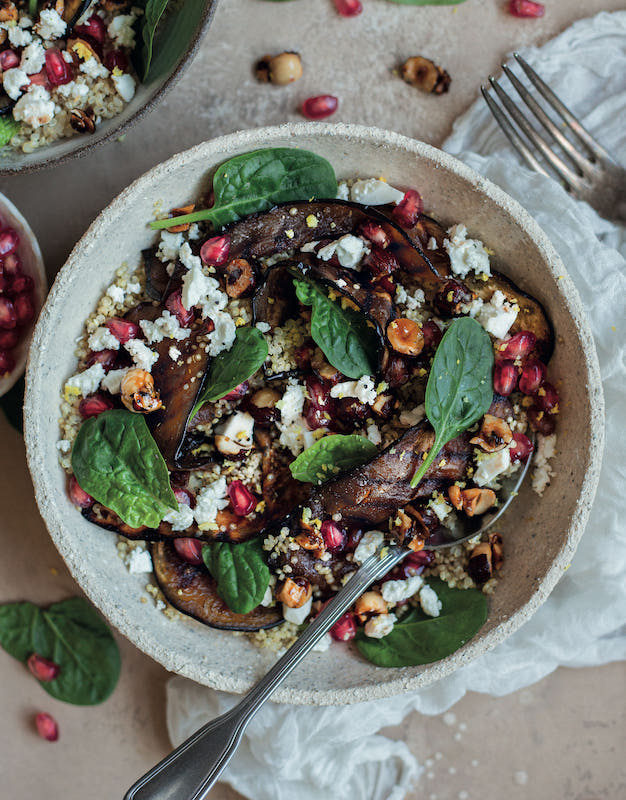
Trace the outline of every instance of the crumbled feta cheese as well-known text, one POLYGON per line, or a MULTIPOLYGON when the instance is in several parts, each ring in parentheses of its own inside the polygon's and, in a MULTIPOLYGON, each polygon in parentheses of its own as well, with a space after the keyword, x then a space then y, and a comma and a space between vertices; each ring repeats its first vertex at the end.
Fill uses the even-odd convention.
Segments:
POLYGON ((228 451, 228 443, 232 445, 233 454, 238 453, 241 449, 248 450, 252 448, 253 444, 254 419, 249 413, 238 411, 230 416, 215 428, 215 436, 218 449, 222 452, 228 451))
POLYGON ((336 256, 341 266, 346 268, 355 269, 360 263, 364 255, 371 251, 363 239, 351 234, 347 234, 321 248, 317 253, 318 258, 324 261, 328 261, 334 256, 336 256))
POLYGON ((200 239, 202 234, 199 225, 196 223, 192 223, 188 231, 187 232, 188 240, 193 241, 200 239))
POLYGON ((428 241, 427 245, 427 249, 431 250, 435 250, 439 248, 438 247, 437 242, 435 238, 431 236, 428 241))
POLYGON ((196 504, 193 510, 194 516, 198 525, 201 530, 215 529, 217 513, 225 508, 229 502, 225 477, 221 477, 209 485, 201 489, 196 496, 196 504))
POLYGON ((24 87, 28 86, 30 82, 27 74, 23 69, 17 68, 12 68, 4 71, 2 78, 4 91, 12 100, 17 100, 20 96, 24 87))
POLYGON ((183 242, 179 250, 179 257, 182 263, 188 270, 192 270, 198 267, 202 267, 202 262, 199 256, 194 255, 188 242, 183 242))
POLYGON ((399 420, 403 426, 412 427, 418 424, 425 418, 425 405, 421 404, 410 411, 404 410, 400 413, 399 420))
POLYGON ((508 469, 511 463, 509 447, 489 454, 481 454, 480 461, 473 477, 475 483, 481 487, 489 487, 497 477, 508 469))
POLYGON ((170 524, 173 531, 183 531, 188 529, 194 522, 194 512, 189 505, 180 503, 177 510, 171 510, 163 517, 163 521, 170 524))
POLYGON ((382 596, 385 602, 396 604, 410 598, 422 588, 424 581, 420 574, 416 576, 412 576, 405 580, 395 580, 385 581, 382 586, 382 596))
POLYGON ((176 361, 180 358, 181 354, 181 350, 174 346, 171 346, 168 351, 169 356, 172 361, 176 361))
POLYGON ((483 308, 484 302, 482 298, 478 297, 468 304, 463 304, 461 307, 461 311, 466 314, 473 318, 476 318, 483 308))
POLYGON ((478 311, 476 318, 486 331, 499 339, 504 338, 515 321, 519 311, 519 306, 508 302, 506 297, 500 290, 496 290, 488 303, 483 304, 482 308, 478 311))
POLYGON ((380 639, 388 635, 393 629, 394 625, 397 620, 396 616, 392 613, 378 615, 367 621, 364 627, 364 634, 370 638, 380 639))
POLYGON ((90 336, 88 340, 88 347, 93 351, 100 351, 106 349, 118 350, 120 346, 120 341, 110 331, 106 326, 100 326, 90 336))
POLYGON ((36 40, 26 46, 22 52, 20 64, 20 68, 29 75, 37 73, 43 68, 45 61, 45 51, 39 40, 36 40))
POLYGON ((15 47, 25 47, 31 43, 33 38, 31 32, 23 28, 16 26, 8 28, 8 37, 11 44, 15 47))
POLYGON ((228 313, 218 311, 210 315, 215 327, 213 331, 207 335, 209 342, 209 355, 215 356, 231 348, 236 338, 236 326, 234 321, 228 313))
POLYGON ((306 434, 311 434, 302 415, 305 399, 305 394, 303 386, 297 383, 294 379, 290 379, 282 398, 276 403, 276 407, 280 412, 281 417, 276 423, 280 433, 279 443, 290 450, 293 455, 297 456, 306 446, 306 434))
POLYGON ((161 316, 153 322, 149 320, 140 320, 139 324, 149 344, 157 343, 162 341, 166 338, 171 338, 177 341, 181 341, 189 337, 191 333, 190 328, 184 328, 180 325, 176 316, 167 310, 164 310, 161 316))
POLYGON ((391 186, 386 182, 375 178, 355 181, 350 190, 350 197, 352 201, 361 204, 374 206, 394 203, 397 204, 403 199, 404 193, 391 186))
POLYGON ((272 604, 273 598, 273 594, 271 585, 269 584, 261 601, 260 605, 264 607, 268 607, 272 604))
POLYGON ((382 440, 382 436, 379 427, 374 423, 372 423, 367 426, 367 437, 373 444, 377 446, 381 444, 382 440))
POLYGON ((34 27, 35 30, 42 39, 47 40, 53 40, 62 37, 66 30, 66 23, 58 13, 53 9, 43 9, 39 15, 39 21, 34 27))
POLYGON ((271 327, 268 322, 261 321, 256 323, 255 327, 260 331, 263 333, 267 333, 271 331, 271 327))
POLYGON ((56 446, 57 450, 63 454, 69 453, 71 449, 71 441, 63 439, 56 442, 56 446))
POLYGON ((125 298, 125 293, 124 289, 115 285, 111 285, 106 291, 106 295, 110 297, 117 305, 123 302, 125 298))
POLYGON ((18 24, 21 28, 28 28, 33 26, 33 21, 29 16, 25 15, 24 15, 20 17, 18 24))
POLYGON ((385 536, 381 531, 373 530, 365 533, 361 539, 355 550, 353 555, 354 559, 357 563, 362 563, 375 553, 383 544, 385 536))
POLYGON ((33 128, 37 128, 51 121, 55 112, 55 103, 50 99, 50 95, 44 87, 37 85, 33 85, 17 102, 14 107, 13 112, 14 119, 18 121, 22 121, 28 124, 33 128))
POLYGON ((123 369, 113 370, 109 371, 102 380, 101 383, 101 387, 112 394, 118 394, 121 390, 121 382, 128 371, 128 367, 123 369))
POLYGON ((557 436, 553 434, 546 436, 539 434, 537 436, 537 447, 533 461, 534 470, 533 471, 531 484, 534 491, 541 496, 550 483, 551 478, 554 474, 554 470, 548 461, 555 456, 557 436))
POLYGON ((135 95, 136 87, 135 81, 132 75, 125 73, 119 75, 113 74, 111 76, 117 92, 127 104, 131 101, 135 95))
POLYGON ((354 397, 364 404, 372 404, 376 399, 377 394, 373 379, 369 376, 364 376, 357 381, 348 381, 337 384, 331 388, 331 397, 341 399, 345 397, 354 397))
POLYGON ((146 550, 137 546, 130 553, 125 561, 129 572, 135 574, 152 573, 153 567, 150 553, 146 550))
POLYGON ((467 230, 464 225, 459 224, 448 229, 449 239, 444 239, 444 246, 450 258, 452 271, 462 279, 472 270, 476 275, 491 275, 489 256, 481 241, 467 238, 467 230))
POLYGON ((322 638, 312 647, 312 651, 319 652, 326 652, 329 648, 332 643, 332 636, 327 631, 322 638))
POLYGON ((98 61, 98 59, 92 56, 85 61, 81 62, 79 66, 79 70, 90 77, 94 79, 107 77, 109 75, 109 71, 103 64, 98 61))
POLYGON ((347 182, 343 181, 338 183, 336 199, 340 200, 349 201, 350 191, 347 182))
POLYGON ((136 17, 133 13, 127 15, 117 14, 107 26, 107 31, 109 36, 117 47, 125 47, 131 49, 135 46, 135 33, 133 27, 136 17))
POLYGON ((418 288, 410 295, 402 284, 396 284, 396 294, 395 299, 397 304, 406 306, 410 310, 417 310, 425 303, 425 295, 423 290, 418 288))
POLYGON ((442 523, 452 510, 452 506, 447 501, 444 495, 438 494, 435 498, 430 500, 426 507, 430 507, 442 523))
POLYGON ((79 395, 86 396, 96 392, 101 382, 105 375, 105 371, 102 364, 96 363, 84 371, 69 378, 65 385, 66 395, 79 395))
POLYGON ((64 61, 67 63, 73 64, 74 60, 72 54, 66 50, 63 50, 61 54, 64 61))
POLYGON ((294 624, 298 625, 304 622, 311 612, 312 602, 312 598, 311 596, 304 605, 298 608, 292 608, 283 603, 282 605, 283 615, 285 620, 294 624))
POLYGON ((69 82, 69 83, 56 87, 56 92, 63 97, 68 98, 75 102, 77 102, 86 97, 89 93, 90 89, 86 83, 78 83, 74 81, 69 82))
POLYGON ((125 348, 132 357, 136 367, 150 372, 159 357, 159 354, 149 349, 144 342, 138 339, 131 339, 124 344, 125 348))
POLYGON ((142 287, 140 283, 136 281, 127 283, 126 289, 129 294, 138 294, 142 291, 142 287))
POLYGON ((157 258, 163 262, 175 261, 177 259, 179 250, 183 243, 184 238, 182 232, 176 233, 171 233, 165 230, 161 232, 161 240, 158 246, 156 253, 157 258))
POLYGON ((419 598, 421 607, 424 613, 432 617, 438 617, 442 608, 442 604, 433 588, 425 584, 420 591, 419 598))
POLYGON ((309 253, 311 252, 315 252, 316 248, 320 243, 319 241, 313 241, 306 243, 300 248, 301 252, 309 253))

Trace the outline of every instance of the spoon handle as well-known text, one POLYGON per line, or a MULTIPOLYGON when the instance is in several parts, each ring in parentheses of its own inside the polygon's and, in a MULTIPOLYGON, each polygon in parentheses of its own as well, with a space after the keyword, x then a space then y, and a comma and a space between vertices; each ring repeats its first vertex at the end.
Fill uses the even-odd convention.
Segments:
POLYGON ((250 720, 277 687, 362 593, 366 588, 393 568, 411 550, 389 545, 368 558, 357 571, 263 678, 229 711, 205 725, 135 783, 124 796, 125 800, 204 800, 234 753, 250 720))

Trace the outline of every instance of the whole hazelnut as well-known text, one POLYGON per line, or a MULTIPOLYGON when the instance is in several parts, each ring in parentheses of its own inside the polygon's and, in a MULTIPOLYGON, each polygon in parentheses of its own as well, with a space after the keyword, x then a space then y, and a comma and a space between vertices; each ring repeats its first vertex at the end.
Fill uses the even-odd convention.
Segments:
POLYGON ((303 71, 302 63, 299 54, 294 52, 284 52, 275 56, 265 56, 257 63, 256 70, 256 74, 258 79, 264 82, 270 82, 277 85, 287 85, 297 80, 302 77, 303 71))

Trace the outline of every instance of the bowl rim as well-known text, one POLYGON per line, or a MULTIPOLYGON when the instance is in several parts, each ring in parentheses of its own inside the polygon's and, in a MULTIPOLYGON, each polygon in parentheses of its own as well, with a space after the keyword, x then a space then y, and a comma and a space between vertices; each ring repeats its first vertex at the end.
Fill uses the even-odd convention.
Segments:
MULTIPOLYGON (((216 10, 219 0, 202 0, 207 4, 199 24, 189 45, 181 57, 177 66, 164 82, 151 95, 145 104, 140 107, 130 117, 96 139, 90 139, 86 140, 72 151, 50 158, 45 158, 46 148, 37 149, 42 155, 41 161, 19 166, 3 166, 0 160, 0 176, 15 175, 22 175, 36 172, 63 164, 75 158, 83 157, 96 148, 121 135, 155 108, 180 79, 191 63, 196 54, 201 42, 208 30, 216 10)), ((77 142, 81 141, 80 137, 74 137, 77 142)))
POLYGON ((165 176, 178 166, 201 159, 203 154, 212 155, 211 150, 245 152, 245 148, 271 147, 275 141, 291 137, 296 147, 300 134, 348 140, 352 144, 365 143, 379 147, 399 149, 447 169, 471 184, 474 190, 487 196, 533 240, 546 266, 555 279, 567 312, 575 322, 584 356, 587 384, 594 413, 590 421, 590 443, 585 473, 564 543, 528 600, 507 619, 499 622, 479 640, 471 640, 459 650, 416 675, 405 675, 406 668, 398 668, 397 677, 365 686, 313 690, 279 687, 272 696, 272 701, 302 705, 343 705, 379 699, 417 690, 445 677, 494 647, 523 625, 545 601, 568 566, 584 531, 598 483, 604 442, 604 403, 599 365, 592 334, 578 292, 554 247, 538 224, 523 207, 503 190, 456 158, 433 146, 406 136, 378 128, 353 124, 298 122, 234 132, 202 143, 172 156, 137 178, 100 213, 73 249, 55 281, 38 322, 31 344, 27 369, 24 411, 24 431, 28 465, 32 475, 36 498, 41 514, 55 544, 81 588, 115 627, 136 646, 167 669, 215 689, 240 694, 250 689, 249 681, 222 673, 210 674, 187 663, 183 665, 146 630, 137 642, 137 630, 126 613, 115 604, 102 604, 102 592, 93 582, 76 555, 58 539, 61 532, 46 519, 46 472, 43 468, 44 458, 38 451, 43 446, 38 435, 38 399, 33 389, 48 309, 63 290, 74 263, 78 262, 111 215, 118 213, 134 193, 149 190, 154 180, 165 176))

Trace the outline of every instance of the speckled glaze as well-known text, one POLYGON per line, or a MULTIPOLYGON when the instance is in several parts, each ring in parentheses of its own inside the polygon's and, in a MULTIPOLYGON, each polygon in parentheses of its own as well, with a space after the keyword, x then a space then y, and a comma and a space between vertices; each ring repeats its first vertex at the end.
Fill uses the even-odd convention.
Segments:
POLYGON ((215 688, 237 693, 246 691, 273 663, 273 654, 257 648, 244 637, 210 629, 192 620, 173 622, 142 599, 147 576, 130 575, 116 554, 115 537, 84 521, 65 495, 65 476, 57 461, 58 397, 63 383, 75 370, 74 341, 82 332, 83 323, 122 262, 138 266, 141 249, 152 244, 157 236, 146 226, 158 201, 165 208, 180 206, 207 189, 214 167, 229 157, 264 146, 305 147, 329 159, 340 178, 384 175, 392 184, 417 187, 423 194, 427 211, 447 225, 461 221, 495 253, 493 264, 543 303, 554 325, 558 343, 549 369, 564 399, 553 483, 540 500, 526 485, 500 524, 507 556, 485 625, 468 644, 444 660, 427 666, 392 669, 378 668, 362 660, 352 648, 338 644, 325 653, 311 653, 273 696, 275 701, 303 704, 345 704, 389 696, 423 687, 447 675, 487 651, 520 627, 547 597, 567 567, 582 535, 597 485, 603 441, 603 399, 593 339, 577 293, 551 243, 523 208, 497 187, 445 153, 423 143, 383 130, 350 125, 302 123, 235 133, 197 146, 170 159, 135 181, 102 212, 77 245, 56 280, 35 330, 27 373, 24 436, 38 504, 53 539, 77 581, 100 610, 130 641, 170 670, 215 688))

